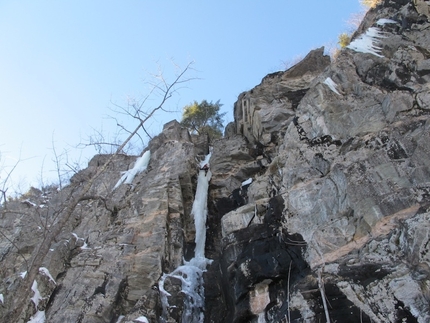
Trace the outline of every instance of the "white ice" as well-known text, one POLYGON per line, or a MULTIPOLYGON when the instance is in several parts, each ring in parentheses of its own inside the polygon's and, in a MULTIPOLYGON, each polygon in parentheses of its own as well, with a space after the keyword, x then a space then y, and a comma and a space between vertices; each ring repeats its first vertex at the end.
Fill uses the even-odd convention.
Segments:
POLYGON ((324 84, 325 84, 335 93, 339 95, 342 95, 338 92, 337 87, 338 85, 329 77, 327 77, 324 82, 324 84))
POLYGON ((250 178, 246 180, 247 181, 242 182, 241 186, 243 186, 251 184, 253 180, 251 179, 253 178, 250 178))
MULTIPOLYGON (((207 204, 207 199, 209 182, 211 177, 211 173, 210 169, 206 174, 204 170, 200 170, 199 173, 196 193, 191 213, 194 218, 196 233, 195 241, 196 245, 195 250, 195 258, 204 258, 205 260, 204 254, 206 235, 207 204)), ((200 164, 201 168, 202 167, 210 162, 211 152, 206 157, 200 164)))
POLYGON ((38 284, 36 280, 34 280, 31 288, 34 293, 33 297, 31 299, 33 302, 36 308, 37 309, 39 302, 39 301, 43 299, 38 289, 38 284))
POLYGON ((44 323, 46 318, 45 316, 45 312, 43 311, 39 311, 33 315, 27 323, 44 323))
POLYGON ((380 53, 381 48, 377 46, 378 38, 383 38, 385 37, 379 28, 375 27, 370 27, 367 31, 358 38, 351 42, 347 47, 358 52, 369 53, 379 57, 384 57, 380 53))
POLYGON ((77 242, 79 240, 83 240, 84 242, 83 246, 80 247, 80 249, 85 250, 90 249, 92 248, 89 248, 84 238, 80 238, 77 234, 73 233, 71 234, 76 238, 77 242))
POLYGON ((135 176, 140 173, 147 169, 150 159, 150 152, 148 149, 141 157, 137 158, 133 168, 127 171, 125 171, 119 180, 113 188, 114 190, 122 184, 124 183, 127 184, 131 184, 135 176))
POLYGON ((41 272, 46 276, 53 282, 55 283, 53 284, 56 284, 55 280, 54 280, 49 271, 46 267, 40 267, 39 270, 39 272, 41 272))
POLYGON ((396 24, 397 22, 397 21, 390 19, 382 18, 380 19, 376 22, 376 24, 381 26, 387 24, 396 24))
POLYGON ((120 323, 125 317, 124 315, 120 315, 117 320, 116 323, 120 323))
MULTIPOLYGON (((164 274, 159 282, 159 287, 163 308, 163 312, 166 313, 168 306, 168 297, 171 296, 164 288, 165 279, 168 277, 176 278, 180 280, 182 284, 182 293, 185 295, 184 308, 182 319, 183 322, 195 323, 200 323, 204 321, 204 297, 203 274, 206 270, 206 267, 211 261, 204 256, 206 234, 207 204, 208 187, 211 176, 210 170, 205 174, 204 170, 199 171, 196 193, 191 212, 194 218, 196 234, 195 241, 196 245, 195 250, 195 256, 188 262, 184 262, 184 265, 180 266, 169 274, 164 274)), ((200 164, 200 168, 209 163, 211 152, 200 164)))
POLYGON ((0 303, 4 304, 2 303, 4 303, 4 298, 3 294, 0 294, 0 303))
POLYGON ((148 319, 144 316, 141 316, 134 320, 135 321, 136 321, 144 323, 149 323, 148 319))

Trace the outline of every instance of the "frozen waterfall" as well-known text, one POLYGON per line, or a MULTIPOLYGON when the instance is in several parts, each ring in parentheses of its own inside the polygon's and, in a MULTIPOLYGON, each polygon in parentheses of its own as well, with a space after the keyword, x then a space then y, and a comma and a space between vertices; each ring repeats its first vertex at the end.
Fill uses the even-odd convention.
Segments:
MULTIPOLYGON (((199 173, 196 193, 191 212, 194 218, 196 234, 195 239, 195 255, 189 262, 185 262, 169 274, 164 274, 159 281, 159 287, 163 308, 163 313, 162 322, 165 322, 166 313, 169 306, 168 297, 172 295, 164 289, 164 282, 167 277, 176 278, 181 281, 182 287, 182 292, 184 295, 184 310, 182 316, 182 322, 193 323, 202 323, 204 320, 204 295, 203 274, 206 270, 206 267, 211 261, 205 258, 204 252, 205 248, 206 232, 207 206, 207 199, 209 182, 211 177, 211 173, 209 169, 206 174, 205 170, 200 170, 199 173)), ((209 163, 211 152, 206 157, 200 164, 200 168, 209 163)))

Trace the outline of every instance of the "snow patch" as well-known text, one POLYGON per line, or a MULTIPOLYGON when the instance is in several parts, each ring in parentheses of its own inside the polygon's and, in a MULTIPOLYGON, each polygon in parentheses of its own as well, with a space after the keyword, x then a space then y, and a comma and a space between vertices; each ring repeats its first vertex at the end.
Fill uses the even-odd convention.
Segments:
POLYGON ((3 304, 4 304, 4 298, 3 294, 0 294, 0 303, 3 304))
POLYGON ((241 186, 243 186, 251 184, 253 180, 254 179, 250 178, 242 182, 241 186))
POLYGON ((324 82, 324 84, 326 84, 332 91, 338 95, 342 95, 338 92, 337 87, 338 85, 329 77, 327 77, 324 82))
POLYGON ((22 272, 19 274, 22 279, 24 279, 26 277, 27 273, 27 271, 23 271, 25 272, 22 272))
POLYGON ((116 323, 120 323, 125 317, 124 315, 120 315, 117 320, 116 323))
POLYGON ((137 158, 133 168, 127 171, 125 171, 119 180, 116 184, 113 189, 114 190, 122 184, 131 184, 135 176, 140 173, 147 169, 150 159, 150 152, 148 149, 141 157, 137 158))
POLYGON ((25 200, 21 203, 32 205, 30 206, 37 207, 37 205, 33 202, 28 199, 25 200))
POLYGON ((386 24, 396 24, 397 22, 397 21, 390 19, 383 18, 379 19, 376 23, 378 24, 376 25, 382 26, 386 24))
POLYGON ((384 57, 380 53, 381 48, 377 46, 378 39, 385 38, 385 37, 380 29, 376 27, 370 27, 366 32, 356 39, 350 43, 347 47, 358 52, 369 53, 379 57, 384 57))
POLYGON ((39 273, 40 272, 46 276, 55 284, 56 284, 56 282, 51 275, 48 269, 44 267, 40 267, 39 269, 39 273))
POLYGON ((37 309, 39 302, 39 301, 43 299, 38 289, 38 284, 36 280, 34 280, 31 288, 34 293, 33 297, 31 299, 33 302, 36 308, 37 309))
POLYGON ((89 248, 84 238, 80 238, 77 234, 73 233, 72 234, 75 238, 77 241, 82 240, 84 241, 84 243, 80 248, 80 249, 85 250, 92 249, 90 248, 89 248))
POLYGON ((149 323, 148 319, 144 316, 141 316, 137 318, 133 321, 135 321, 145 323, 149 323))
POLYGON ((27 323, 44 323, 46 318, 45 316, 45 312, 43 311, 39 311, 33 315, 27 323))

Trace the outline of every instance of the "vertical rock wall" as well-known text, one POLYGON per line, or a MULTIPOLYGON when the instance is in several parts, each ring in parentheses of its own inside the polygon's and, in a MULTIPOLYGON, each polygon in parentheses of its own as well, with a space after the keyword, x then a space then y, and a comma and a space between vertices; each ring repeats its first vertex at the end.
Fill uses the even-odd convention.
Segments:
POLYGON ((257 87, 240 95, 235 107, 235 127, 229 125, 226 138, 214 143, 210 238, 215 262, 207 274, 208 322, 325 322, 328 314, 332 322, 428 322, 430 318, 429 190, 430 180, 430 128, 428 100, 430 70, 425 67, 429 58, 430 35, 427 17, 417 10, 411 1, 387 1, 369 12, 354 37, 350 47, 342 51, 334 62, 329 64, 321 49, 312 52, 294 68, 267 76, 257 87), (247 178, 252 178, 251 185, 241 185, 247 178))
MULTIPOLYGON (((187 132, 175 121, 165 125, 163 132, 151 141, 149 147, 152 154, 148 168, 135 177, 131 185, 123 184, 112 190, 122 173, 133 166, 136 157, 117 156, 105 173, 95 181, 89 198, 81 202, 68 225, 53 243, 44 263, 53 280, 48 279, 42 271, 37 279, 41 300, 36 308, 31 302, 32 292, 28 294, 29 304, 27 312, 21 316, 26 319, 37 310, 45 312, 47 322, 117 322, 121 317, 123 323, 144 315, 152 322, 158 321, 161 311, 159 292, 157 288, 159 279, 163 273, 171 271, 182 263, 186 253, 193 252, 194 234, 194 221, 190 215, 198 170, 196 148, 187 132)), ((90 178, 109 156, 100 155, 93 158, 87 168, 73 177, 69 186, 58 193, 52 191, 48 197, 40 191, 30 192, 26 204, 21 201, 12 202, 6 206, 16 211, 2 214, 2 230, 10 234, 9 241, 2 239, 2 281, 0 292, 5 298, 0 307, 1 313, 7 313, 8 305, 13 303, 14 291, 22 279, 19 274, 27 270, 23 257, 29 259, 30 255, 44 236, 42 227, 33 226, 24 219, 28 214, 32 214, 35 221, 52 221, 55 214, 67 201, 67 194, 77 189, 90 178), (49 208, 54 211, 48 214, 43 213, 49 208), (27 231, 37 229, 33 234, 27 231), (17 254, 14 245, 20 249, 17 254)), ((204 150, 204 142, 197 150, 204 150)))

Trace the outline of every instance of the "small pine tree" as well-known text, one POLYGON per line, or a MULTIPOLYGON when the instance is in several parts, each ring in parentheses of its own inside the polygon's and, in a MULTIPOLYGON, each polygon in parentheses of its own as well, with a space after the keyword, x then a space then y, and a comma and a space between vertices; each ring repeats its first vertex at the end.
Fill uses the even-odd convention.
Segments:
POLYGON ((188 128, 191 133, 199 134, 206 133, 209 135, 210 139, 214 139, 222 137, 223 122, 223 118, 225 114, 219 112, 221 105, 218 99, 218 101, 214 103, 204 100, 200 103, 194 101, 194 103, 186 106, 184 108, 181 124, 187 128, 188 128))

